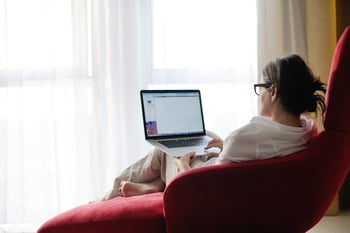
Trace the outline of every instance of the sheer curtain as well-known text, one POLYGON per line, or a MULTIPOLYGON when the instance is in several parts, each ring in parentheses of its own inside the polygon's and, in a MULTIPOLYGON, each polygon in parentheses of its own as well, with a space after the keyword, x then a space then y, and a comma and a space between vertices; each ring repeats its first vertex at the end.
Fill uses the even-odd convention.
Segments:
POLYGON ((148 88, 197 88, 201 90, 205 118, 206 128, 215 132, 224 139, 230 132, 248 122, 256 113, 257 106, 256 97, 252 91, 252 85, 257 79, 257 23, 256 0, 239 1, 221 0, 153 0, 154 5, 153 18, 153 66, 152 85, 148 88))
POLYGON ((150 22, 151 6, 149 1, 130 0, 126 1, 62 0, 0 0, 0 9, 0 158, 0 231, 13 232, 29 231, 22 228, 29 224, 39 224, 59 212, 101 197, 111 186, 115 175, 122 169, 146 153, 149 147, 143 140, 138 90, 144 87, 151 72, 150 60, 151 38, 150 22))
POLYGON ((297 53, 305 59, 307 59, 306 22, 306 0, 266 0, 262 1, 257 1, 258 29, 258 70, 261 70, 267 62, 279 56, 282 56, 291 53, 297 53))

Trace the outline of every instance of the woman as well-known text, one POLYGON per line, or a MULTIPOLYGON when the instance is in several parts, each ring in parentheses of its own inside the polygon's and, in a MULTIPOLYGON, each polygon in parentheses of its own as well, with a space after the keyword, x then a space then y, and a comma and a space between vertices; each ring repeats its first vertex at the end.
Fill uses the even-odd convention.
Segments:
POLYGON ((168 156, 160 150, 155 149, 142 159, 128 168, 119 176, 115 179, 113 188, 104 200, 110 199, 116 196, 132 196, 161 191, 170 180, 180 172, 196 167, 224 163, 266 159, 279 156, 284 156, 305 149, 313 136, 318 133, 313 121, 300 115, 305 112, 317 112, 319 108, 323 113, 326 109, 323 95, 326 91, 325 84, 315 77, 302 58, 297 55, 292 55, 280 58, 267 64, 263 70, 261 83, 253 85, 255 92, 259 97, 260 115, 255 117, 246 125, 233 132, 223 141, 216 136, 207 146, 207 150, 214 147, 220 148, 221 153, 211 153, 205 158, 195 157, 193 151, 179 158, 175 158, 168 156))

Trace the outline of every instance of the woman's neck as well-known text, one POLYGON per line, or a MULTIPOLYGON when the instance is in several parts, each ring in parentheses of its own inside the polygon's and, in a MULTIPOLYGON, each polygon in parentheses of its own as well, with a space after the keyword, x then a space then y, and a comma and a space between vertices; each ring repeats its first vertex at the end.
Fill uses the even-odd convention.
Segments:
POLYGON ((301 127, 300 116, 301 115, 293 115, 288 113, 282 112, 274 114, 273 114, 271 118, 272 120, 281 124, 283 124, 289 126, 297 127, 301 127))

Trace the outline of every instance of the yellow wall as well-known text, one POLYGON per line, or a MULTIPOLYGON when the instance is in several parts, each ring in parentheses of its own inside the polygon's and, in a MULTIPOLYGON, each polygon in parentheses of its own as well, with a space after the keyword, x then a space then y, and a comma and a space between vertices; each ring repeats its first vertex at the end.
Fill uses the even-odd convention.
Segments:
MULTIPOLYGON (((336 0, 306 0, 306 18, 307 26, 306 24, 308 63, 316 75, 320 76, 321 80, 326 83, 328 82, 329 71, 337 39, 336 7, 336 0)), ((338 197, 336 197, 326 215, 337 215, 339 212, 339 206, 338 197)), ((318 118, 317 120, 320 129, 322 129, 322 118, 318 118)))
POLYGON ((346 27, 350 25, 350 17, 349 13, 350 7, 350 1, 348 0, 336 0, 336 8, 337 34, 337 39, 339 39, 339 38, 345 29, 346 27))
POLYGON ((307 35, 308 61, 315 74, 320 76, 323 82, 328 82, 329 70, 331 63, 336 42, 336 4, 335 0, 306 0, 306 19, 307 23, 306 28, 307 35))
MULTIPOLYGON (((337 37, 336 34, 336 0, 306 0, 306 27, 307 47, 308 63, 312 70, 314 71, 315 75, 320 76, 321 81, 328 83, 329 72, 337 37)), ((323 121, 320 113, 317 117, 313 116, 309 117, 315 117, 319 130, 323 130, 323 121)))

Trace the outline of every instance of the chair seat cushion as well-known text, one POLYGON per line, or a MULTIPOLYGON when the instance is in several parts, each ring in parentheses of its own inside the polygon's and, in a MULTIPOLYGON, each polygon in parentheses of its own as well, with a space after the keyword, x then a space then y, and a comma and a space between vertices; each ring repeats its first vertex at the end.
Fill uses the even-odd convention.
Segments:
POLYGON ((117 197, 107 201, 88 204, 83 205, 62 213, 45 222, 38 231, 38 233, 68 233, 72 232, 76 233, 80 232, 89 233, 98 233, 102 232, 107 233, 111 232, 116 233, 122 232, 125 233, 148 233, 146 232, 156 233, 165 232, 165 227, 163 215, 163 193, 155 193, 151 194, 126 198, 121 197, 117 197))

